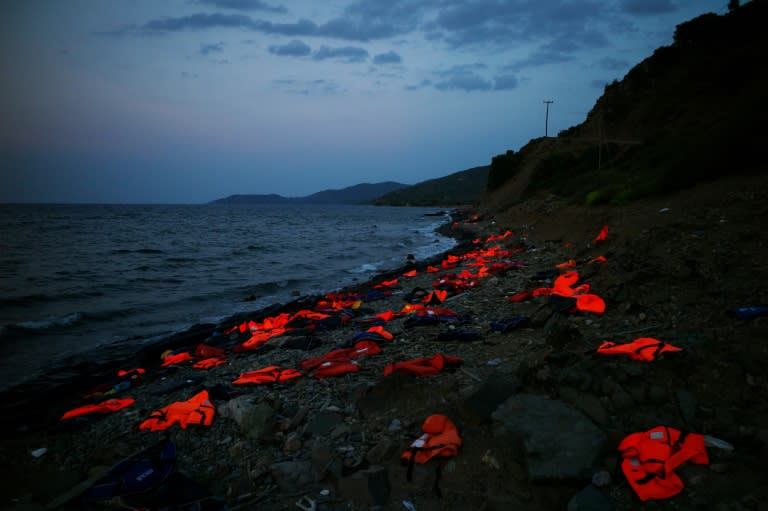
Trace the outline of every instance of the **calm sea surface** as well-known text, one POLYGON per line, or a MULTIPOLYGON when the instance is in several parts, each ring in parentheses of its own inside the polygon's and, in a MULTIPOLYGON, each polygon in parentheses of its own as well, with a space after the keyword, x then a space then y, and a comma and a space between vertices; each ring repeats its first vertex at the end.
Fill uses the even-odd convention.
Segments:
POLYGON ((54 370, 70 356, 108 351, 114 355, 127 354, 146 344, 199 323, 215 323, 231 315, 294 299, 296 294, 307 295, 334 290, 403 264, 410 253, 420 260, 452 248, 454 241, 435 234, 434 229, 449 219, 445 216, 432 216, 434 209, 328 205, 272 206, 176 205, 0 205, 0 391, 54 370))

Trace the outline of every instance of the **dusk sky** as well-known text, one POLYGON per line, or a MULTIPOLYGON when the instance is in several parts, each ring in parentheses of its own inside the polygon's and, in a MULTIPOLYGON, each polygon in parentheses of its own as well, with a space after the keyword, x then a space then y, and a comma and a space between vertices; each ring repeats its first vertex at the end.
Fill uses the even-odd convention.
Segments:
POLYGON ((369 182, 395 181, 412 184, 490 162, 491 157, 544 134, 545 100, 553 100, 549 113, 549 135, 582 122, 608 81, 619 79, 657 47, 670 44, 675 25, 706 12, 725 13, 728 0, 119 0, 8 0, 0 17, 0 202, 200 203, 238 193, 275 193, 292 197, 369 182))

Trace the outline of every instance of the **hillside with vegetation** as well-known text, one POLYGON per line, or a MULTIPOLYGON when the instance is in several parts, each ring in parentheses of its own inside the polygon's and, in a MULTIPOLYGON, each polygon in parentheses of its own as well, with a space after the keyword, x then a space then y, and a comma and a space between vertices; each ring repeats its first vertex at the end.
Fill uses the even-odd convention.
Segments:
POLYGON ((477 204, 486 188, 490 167, 485 165, 453 173, 447 176, 418 183, 415 185, 393 191, 385 194, 372 202, 377 205, 406 206, 450 206, 472 204, 477 204))
POLYGON ((763 27, 768 17, 768 0, 754 0, 741 6, 732 1, 726 15, 706 14, 676 26, 673 45, 659 48, 650 56, 632 68, 622 80, 609 83, 583 123, 560 132, 557 137, 535 138, 517 152, 511 150, 492 159, 487 188, 481 208, 489 212, 503 210, 524 199, 540 195, 553 196, 572 205, 624 204, 641 198, 674 192, 705 181, 736 174, 746 174, 764 170, 762 159, 764 143, 768 138, 768 108, 762 99, 768 87, 768 67, 765 58, 768 48, 768 35, 763 27))

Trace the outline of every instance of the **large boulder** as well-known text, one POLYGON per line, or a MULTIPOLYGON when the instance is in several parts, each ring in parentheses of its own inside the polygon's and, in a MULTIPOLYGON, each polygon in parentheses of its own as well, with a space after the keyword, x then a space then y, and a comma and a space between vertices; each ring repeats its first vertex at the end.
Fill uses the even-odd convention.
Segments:
POLYGON ((493 413, 495 437, 511 437, 517 439, 521 444, 526 463, 528 476, 532 480, 559 480, 578 479, 590 474, 590 469, 605 447, 606 435, 584 414, 562 401, 549 399, 543 396, 527 394, 521 394, 509 398, 493 413))

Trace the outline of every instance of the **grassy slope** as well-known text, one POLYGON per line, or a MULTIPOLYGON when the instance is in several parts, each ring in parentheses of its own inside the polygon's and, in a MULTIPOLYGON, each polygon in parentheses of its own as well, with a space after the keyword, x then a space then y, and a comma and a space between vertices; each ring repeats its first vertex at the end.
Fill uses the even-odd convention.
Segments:
POLYGON ((632 69, 623 80, 609 85, 584 122, 563 132, 556 138, 534 140, 521 149, 515 168, 505 169, 507 182, 483 197, 483 208, 490 211, 503 209, 526 197, 539 193, 553 194, 565 201, 577 204, 624 203, 643 197, 671 192, 707 180, 736 173, 763 171, 761 144, 767 139, 768 108, 760 101, 768 87, 768 68, 764 57, 768 48, 768 33, 761 28, 768 15, 768 0, 755 0, 725 16, 705 15, 680 25, 673 45, 661 48, 632 69))

